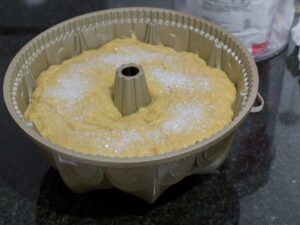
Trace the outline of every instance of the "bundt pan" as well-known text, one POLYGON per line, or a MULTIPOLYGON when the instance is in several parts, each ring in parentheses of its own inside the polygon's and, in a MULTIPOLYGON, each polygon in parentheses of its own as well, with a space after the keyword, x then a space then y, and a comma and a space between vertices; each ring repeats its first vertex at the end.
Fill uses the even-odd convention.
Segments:
POLYGON ((70 19, 47 30, 36 37, 27 44, 19 51, 10 64, 5 76, 4 85, 4 96, 7 107, 12 117, 21 129, 30 139, 38 145, 40 151, 53 167, 57 169, 66 185, 75 192, 86 192, 97 189, 116 188, 129 193, 152 203, 159 197, 162 192, 185 177, 194 174, 201 174, 211 172, 220 166, 228 154, 236 129, 246 117, 250 111, 256 112, 262 110, 263 102, 258 93, 258 75, 256 66, 251 56, 236 38, 214 25, 202 19, 183 14, 176 11, 152 8, 122 8, 95 12, 70 19), (185 51, 194 52, 207 61, 210 66, 224 70, 237 89, 236 102, 231 106, 235 113, 233 121, 220 132, 205 140, 185 148, 173 152, 147 157, 125 158, 112 158, 79 153, 53 144, 41 137, 34 124, 24 119, 23 114, 30 101, 31 96, 36 84, 36 80, 40 73, 53 64, 59 64, 64 60, 79 54, 85 50, 98 48, 102 45, 116 38, 129 37, 133 32, 138 40, 155 45, 164 45, 179 51, 185 51), (261 101, 259 106, 253 106, 256 98, 261 101))

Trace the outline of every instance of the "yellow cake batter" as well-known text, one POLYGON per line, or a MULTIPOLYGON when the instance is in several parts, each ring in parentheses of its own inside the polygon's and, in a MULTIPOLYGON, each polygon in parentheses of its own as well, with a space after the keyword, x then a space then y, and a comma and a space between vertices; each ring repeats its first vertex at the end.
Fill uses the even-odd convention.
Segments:
POLYGON ((37 81, 37 86, 25 114, 26 119, 34 122, 41 135, 53 143, 79 152, 98 155, 117 157, 123 157, 146 156, 173 151, 193 144, 211 136, 224 128, 233 119, 233 112, 231 106, 235 99, 236 89, 223 71, 207 66, 205 62, 195 54, 186 52, 178 52, 170 48, 142 43, 133 38, 116 39, 96 50, 85 51, 80 55, 67 60, 59 65, 52 65, 45 71, 41 73, 37 81), (113 103, 112 92, 116 70, 121 64, 136 63, 143 67, 152 100, 151 104, 128 116, 122 116, 113 103))

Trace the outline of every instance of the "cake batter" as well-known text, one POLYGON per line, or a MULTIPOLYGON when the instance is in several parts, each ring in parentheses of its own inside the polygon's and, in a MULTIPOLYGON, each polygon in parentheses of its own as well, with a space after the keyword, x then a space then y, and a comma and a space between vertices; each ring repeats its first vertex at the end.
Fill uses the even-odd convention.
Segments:
POLYGON ((140 42, 135 37, 123 39, 116 39, 95 50, 86 51, 79 55, 65 61, 59 65, 52 65, 37 78, 37 86, 33 94, 32 99, 25 113, 25 118, 33 122, 42 136, 51 142, 69 149, 83 153, 113 157, 137 157, 154 155, 174 151, 188 146, 212 136, 224 128, 232 119, 234 115, 231 106, 235 99, 236 89, 225 73, 218 69, 207 66, 205 62, 195 54, 187 52, 178 52, 170 48, 162 46, 155 46, 140 42), (116 69, 123 64, 134 63, 141 65, 144 71, 152 101, 149 105, 128 116, 123 116, 114 105, 112 95, 116 69))

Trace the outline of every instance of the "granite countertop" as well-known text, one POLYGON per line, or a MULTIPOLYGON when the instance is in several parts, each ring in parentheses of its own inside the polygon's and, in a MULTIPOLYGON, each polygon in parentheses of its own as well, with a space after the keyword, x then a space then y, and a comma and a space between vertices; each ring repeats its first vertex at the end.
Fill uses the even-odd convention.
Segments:
MULTIPOLYGON (((0 225, 15 224, 85 224, 137 225, 150 224, 198 224, 229 225, 233 224, 246 225, 300 225, 300 119, 300 95, 297 53, 298 49, 290 41, 288 49, 268 60, 258 63, 260 79, 260 92, 265 100, 265 108, 261 113, 251 114, 238 130, 230 155, 221 168, 212 174, 188 177, 165 192, 154 205, 150 205, 136 198, 116 190, 97 191, 86 194, 75 194, 66 187, 58 174, 39 154, 37 148, 18 129, 8 114, 3 101, 2 90, 0 94, 0 119, 0 225)), ((20 0, 16 1, 0 0, 0 83, 2 84, 7 66, 19 49, 29 40, 45 29, 63 20, 84 13, 119 5, 119 1, 33 0, 20 0)), ((166 1, 162 4, 157 1, 147 1, 147 5, 172 7, 171 1, 166 1)), ((138 1, 123 1, 124 5, 137 4, 138 1)))

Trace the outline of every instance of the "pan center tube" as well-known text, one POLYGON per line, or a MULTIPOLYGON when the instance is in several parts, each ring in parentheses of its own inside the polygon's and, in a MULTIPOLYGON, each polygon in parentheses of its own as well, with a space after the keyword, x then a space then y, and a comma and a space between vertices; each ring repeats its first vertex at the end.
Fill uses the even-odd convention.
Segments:
POLYGON ((124 64, 117 68, 115 77, 115 81, 113 91, 113 100, 115 105, 122 115, 126 116, 136 112, 139 108, 147 106, 151 103, 151 98, 148 87, 145 77, 144 72, 141 66, 134 63, 130 63, 128 64, 124 64))

